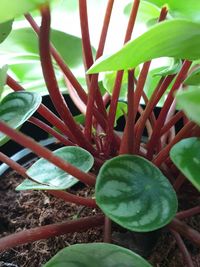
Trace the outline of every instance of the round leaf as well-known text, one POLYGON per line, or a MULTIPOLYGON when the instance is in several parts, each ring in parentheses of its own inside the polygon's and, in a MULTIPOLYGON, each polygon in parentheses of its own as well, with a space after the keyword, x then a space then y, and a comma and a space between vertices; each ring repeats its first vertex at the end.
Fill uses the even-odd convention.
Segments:
POLYGON ((180 59, 187 59, 192 60, 200 58, 200 27, 199 23, 191 22, 192 21, 174 19, 174 20, 162 22, 153 27, 139 37, 132 41, 126 44, 123 48, 112 55, 107 57, 102 57, 95 62, 93 66, 89 69, 88 74, 100 72, 104 71, 123 70, 131 69, 142 63, 150 60, 155 58, 164 57, 172 57, 180 59))
POLYGON ((200 88, 190 88, 190 90, 186 90, 178 92, 178 93, 176 96, 176 97, 178 108, 183 109, 186 114, 188 117, 199 125, 200 125, 200 90, 197 90, 200 88))
POLYGON ((181 141, 174 145, 170 152, 170 157, 179 170, 183 173, 194 186, 200 191, 200 175, 199 177, 200 171, 200 138, 192 137, 193 138, 188 138, 181 141))
MULTIPOLYGON (((38 94, 34 93, 26 92, 14 92, 9 94, 4 98, 3 99, 0 104, 0 120, 4 121, 5 122, 11 127, 15 129, 19 128, 24 122, 30 118, 35 111, 36 111, 40 104, 42 99, 41 98, 38 94)), ((4 144, 8 139, 3 133, 0 133, 0 145, 4 144)))
POLYGON ((200 83, 200 68, 197 69, 190 74, 184 82, 184 84, 189 85, 196 86, 194 85, 199 85, 200 83))
MULTIPOLYGON (((77 183, 79 180, 64 171, 48 161, 42 158, 41 158, 32 165, 27 171, 27 175, 39 183, 36 183, 30 180, 26 179, 15 189, 17 190, 63 190, 68 188, 77 183)), ((55 150, 53 153, 67 162, 73 165, 79 169, 85 172, 89 171, 93 165, 94 161, 93 156, 87 151, 79 147, 71 146, 67 146, 69 147, 65 147, 55 150)))
POLYGON ((95 243, 91 244, 79 244, 73 245, 63 249, 59 252, 48 262, 43 266, 46 267, 104 267, 152 267, 148 262, 138 255, 133 252, 129 250, 115 245, 103 243, 95 243))
POLYGON ((143 158, 138 156, 128 155, 122 155, 108 161, 103 165, 97 178, 96 189, 96 201, 100 207, 108 217, 120 225, 132 231, 141 232, 146 232, 158 229, 169 223, 175 215, 177 210, 177 201, 176 194, 168 180, 161 172, 161 171, 150 162, 143 158))

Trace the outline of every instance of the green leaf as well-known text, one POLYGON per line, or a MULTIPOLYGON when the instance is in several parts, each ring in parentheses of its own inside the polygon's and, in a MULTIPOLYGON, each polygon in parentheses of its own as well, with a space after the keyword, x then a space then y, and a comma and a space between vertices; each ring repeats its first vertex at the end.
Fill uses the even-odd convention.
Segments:
MULTIPOLYGON (((68 188, 77 183, 79 180, 64 171, 48 161, 42 158, 41 158, 32 165, 27 171, 27 175, 39 183, 36 183, 30 180, 26 179, 15 189, 17 190, 63 190, 68 188)), ((67 162, 73 165, 79 169, 85 172, 89 171, 93 165, 94 161, 93 156, 87 151, 79 147, 71 146, 63 147, 54 151, 53 153, 67 162)))
POLYGON ((143 158, 138 156, 128 155, 122 155, 107 161, 102 167, 97 178, 96 189, 96 200, 98 205, 109 218, 123 227, 135 232, 146 232, 158 229, 169 223, 175 215, 177 210, 177 201, 176 194, 168 180, 161 172, 161 171, 150 162, 143 158))
POLYGON ((3 22, 5 23, 0 23, 0 43, 2 43, 7 37, 10 33, 12 29, 12 27, 13 21, 11 20, 12 21, 3 22))
POLYGON ((153 267, 147 261, 135 253, 129 250, 112 244, 100 243, 90 243, 88 244, 79 244, 73 245, 63 249, 59 252, 48 262, 43 266, 46 267, 104 267, 153 267))
POLYGON ((175 58, 192 60, 200 58, 200 24, 185 20, 179 20, 177 19, 160 23, 152 28, 136 39, 128 43, 120 50, 114 54, 108 57, 102 57, 95 62, 93 66, 89 69, 88 74, 100 72, 104 71, 123 70, 131 69, 142 63, 150 60, 155 58, 164 57, 173 57, 175 58))
POLYGON ((145 0, 151 3, 158 5, 156 6, 162 7, 163 5, 167 5, 170 13, 173 17, 180 18, 185 18, 197 21, 200 21, 200 12, 199 14, 200 6, 200 1, 196 0, 189 0, 191 1, 183 0, 179 1, 171 0, 145 0))
POLYGON ((190 88, 189 90, 181 91, 178 92, 176 96, 178 109, 179 108, 182 109, 188 117, 199 125, 200 125, 200 92, 199 88, 190 88))
POLYGON ((164 76, 164 77, 168 75, 170 75, 177 74, 180 70, 182 66, 182 62, 181 60, 173 59, 173 60, 170 66, 163 67, 165 68, 160 71, 154 74, 156 77, 156 75, 160 76, 164 76))
MULTIPOLYGON (((43 78, 40 60, 39 56, 38 43, 38 37, 31 28, 21 28, 12 31, 10 35, 0 46, 0 60, 7 63, 9 66, 9 68, 17 79, 20 84, 30 91, 32 90, 39 91, 43 94, 47 94, 45 82, 43 78)), ((82 46, 81 39, 77 37, 73 36, 57 30, 51 30, 51 40, 54 45, 65 62, 71 69, 78 79, 85 77, 85 71, 83 66, 82 55, 82 46)), ((54 63, 57 78, 61 89, 66 91, 66 86, 63 80, 63 76, 56 65, 54 63)))
MULTIPOLYGON (((0 104, 0 120, 4 121, 5 122, 11 127, 15 129, 19 128, 24 122, 30 118, 37 109, 41 103, 42 100, 40 95, 36 94, 37 93, 23 92, 13 92, 8 95, 4 98, 3 99, 0 104)), ((8 139, 3 133, 0 133, 0 145, 4 144, 8 139)))
POLYGON ((14 0, 10 1, 6 0, 1 0, 0 3, 0 23, 3 22, 10 20, 16 17, 24 14, 34 9, 37 9, 41 5, 49 2, 49 0, 14 0))
POLYGON ((177 167, 187 178, 200 192, 200 175, 199 177, 200 169, 200 138, 192 137, 193 138, 188 138, 181 141, 174 145, 170 152, 170 157, 173 162, 177 167))
POLYGON ((9 66, 5 65, 4 66, 3 65, 1 69, 0 67, 0 98, 1 100, 1 96, 3 92, 4 87, 6 83, 7 73, 8 67, 9 66))
POLYGON ((193 85, 191 86, 199 85, 200 83, 200 68, 197 69, 190 74, 184 82, 185 85, 193 85))
MULTIPOLYGON (((137 15, 137 19, 136 22, 145 23, 147 24, 150 20, 154 20, 154 23, 156 23, 156 22, 159 17, 160 13, 160 8, 159 8, 155 5, 146 1, 141 1, 137 15)), ((130 16, 131 9, 133 5, 133 4, 132 0, 130 3, 125 6, 124 11, 125 15, 130 16)))

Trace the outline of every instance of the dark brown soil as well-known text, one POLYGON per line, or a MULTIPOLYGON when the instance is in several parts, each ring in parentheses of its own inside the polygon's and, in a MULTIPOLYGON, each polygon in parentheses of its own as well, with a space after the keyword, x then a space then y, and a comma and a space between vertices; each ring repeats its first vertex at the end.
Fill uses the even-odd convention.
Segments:
MULTIPOLYGON (((0 183, 0 237, 25 229, 70 220, 74 218, 84 217, 98 213, 97 210, 69 204, 55 198, 42 191, 26 191, 16 192, 15 188, 20 182, 23 179, 13 171, 6 176, 1 178, 0 183)), ((71 244, 79 243, 98 242, 102 242, 102 228, 95 228, 82 233, 67 234, 62 236, 39 241, 29 244, 19 246, 4 252, 0 253, 0 267, 40 267, 61 249, 71 244)), ((162 234, 155 247, 153 253, 148 257, 153 266, 158 267, 182 267, 186 266, 183 261, 182 257, 174 239, 168 232, 162 234)), ((196 248, 193 244, 186 240, 186 245, 192 256, 194 267, 200 267, 200 248, 196 248)), ((187 221, 191 226, 200 231, 200 214, 187 221)), ((73 189, 81 195, 88 196, 92 194, 92 191, 80 185, 73 189)), ((129 241, 126 242, 125 246, 129 246, 129 241)), ((186 208, 191 207, 188 203, 186 208)))

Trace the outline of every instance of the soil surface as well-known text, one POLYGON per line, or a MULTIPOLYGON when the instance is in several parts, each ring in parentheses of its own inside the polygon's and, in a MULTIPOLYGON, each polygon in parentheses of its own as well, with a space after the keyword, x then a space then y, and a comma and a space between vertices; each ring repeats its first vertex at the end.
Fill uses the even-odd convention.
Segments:
MULTIPOLYGON (((42 191, 26 191, 16 192, 15 187, 22 181, 22 177, 11 171, 8 175, 1 177, 0 182, 0 238, 11 233, 18 232, 24 229, 65 221, 96 214, 100 211, 97 210, 66 203, 61 200, 55 198, 42 191)), ((0 267, 40 267, 61 249, 71 244, 79 243, 98 242, 102 242, 103 228, 99 228, 91 229, 86 232, 62 235, 62 236, 39 241, 16 247, 7 251, 0 253, 0 267)), ((165 231, 163 234, 159 233, 160 237, 153 251, 147 259, 156 267, 182 267, 186 266, 183 261, 182 256, 172 235, 165 231)), ((184 240, 186 245, 192 256, 194 267, 200 267, 200 248, 196 247, 188 241, 184 240)), ((131 242, 130 233, 122 233, 118 234, 114 234, 113 238, 117 244, 121 244, 132 249, 131 242)), ((73 188, 72 192, 83 196, 88 196, 92 194, 92 190, 84 187, 82 185, 78 185, 73 188)), ((200 214, 186 222, 199 231, 200 231, 200 214)), ((184 208, 191 208, 190 203, 184 208)))

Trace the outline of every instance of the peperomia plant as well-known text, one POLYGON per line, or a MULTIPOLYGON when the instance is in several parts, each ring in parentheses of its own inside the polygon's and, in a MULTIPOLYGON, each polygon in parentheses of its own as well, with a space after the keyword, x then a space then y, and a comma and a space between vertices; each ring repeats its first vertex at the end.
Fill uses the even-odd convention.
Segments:
MULTIPOLYGON (((81 39, 51 28, 51 17, 50 6, 55 7, 53 1, 34 1, 16 0, 11 2, 2 0, 0 4, 0 51, 0 55, 9 60, 0 70, 0 80, 2 99, 0 105, 0 146, 11 139, 33 151, 39 158, 28 170, 0 152, 0 160, 8 164, 26 179, 15 190, 43 190, 68 202, 93 208, 98 206, 103 214, 57 224, 44 226, 15 233, 0 240, 0 251, 22 244, 71 232, 82 231, 95 226, 104 225, 104 243, 75 245, 65 248, 43 266, 116 266, 139 267, 152 266, 147 261, 130 250, 111 244, 111 223, 115 222, 119 226, 133 232, 146 233, 165 228, 169 230, 176 240, 187 266, 193 266, 192 260, 183 241, 182 236, 200 246, 200 233, 181 220, 200 213, 199 205, 183 210, 178 209, 178 201, 184 185, 193 186, 193 192, 197 193, 200 188, 199 172, 200 168, 200 118, 199 74, 200 42, 200 26, 199 19, 200 3, 196 1, 181 1, 153 0, 149 1, 137 0, 127 2, 124 6, 124 15, 128 20, 122 49, 107 56, 103 55, 115 0, 104 1, 107 5, 99 42, 96 50, 91 46, 87 7, 92 3, 85 0, 79 0, 77 4, 80 19, 81 39), (63 147, 52 152, 18 130, 27 120, 56 138, 63 147), (66 190, 80 181, 95 189, 94 197, 88 198, 71 194, 66 190), (60 87, 66 89, 82 115, 81 123, 72 114, 61 92, 60 87), (14 17, 24 14, 32 29, 16 29, 4 40, 10 32, 14 17), (44 94, 44 81, 58 115, 53 113, 41 103, 42 99, 40 93, 44 94), (116 131, 117 120, 123 113, 125 120, 125 125, 122 134, 116 131), (33 93, 34 85, 28 86, 28 92, 23 86, 36 73, 39 80, 33 93), (74 65, 80 65, 80 43, 82 47, 82 60, 85 78, 75 70, 74 65), (35 9, 41 12, 41 26, 28 12, 35 9), (145 32, 134 38, 134 31, 138 26, 137 21, 145 27, 145 32), (155 66, 155 59, 166 58, 164 65, 160 59, 159 66, 155 66), (43 79, 36 72, 41 63, 43 79), (162 105, 160 112, 155 114, 155 110, 158 105, 162 105), (36 110, 44 120, 35 117, 36 110), (8 88, 16 91, 7 94, 8 88), (6 49, 11 50, 5 55, 6 49), (30 67, 35 68, 32 73, 30 67)), ((185 191, 185 201, 190 197, 191 191, 185 191)))

